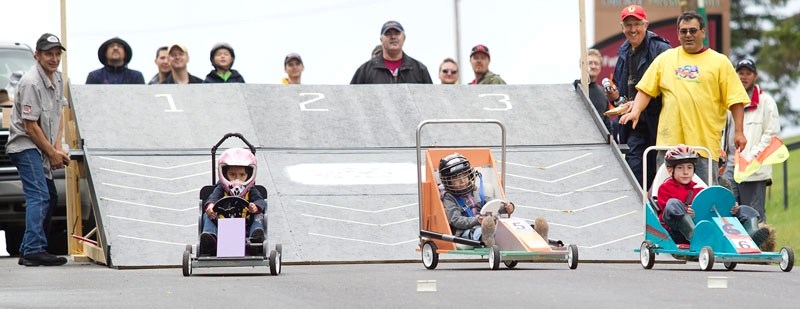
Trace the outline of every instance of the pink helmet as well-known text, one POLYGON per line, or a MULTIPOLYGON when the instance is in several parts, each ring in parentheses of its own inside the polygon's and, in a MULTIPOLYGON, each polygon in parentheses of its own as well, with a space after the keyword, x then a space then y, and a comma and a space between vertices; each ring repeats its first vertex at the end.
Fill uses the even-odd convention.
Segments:
POLYGON ((224 189, 229 195, 243 198, 254 185, 255 181, 257 161, 253 153, 246 149, 242 148, 230 148, 223 152, 219 159, 218 168, 218 175, 221 183, 224 189), (244 166, 247 174, 247 179, 243 181, 237 180, 230 181, 227 177, 227 171, 229 166, 244 166))

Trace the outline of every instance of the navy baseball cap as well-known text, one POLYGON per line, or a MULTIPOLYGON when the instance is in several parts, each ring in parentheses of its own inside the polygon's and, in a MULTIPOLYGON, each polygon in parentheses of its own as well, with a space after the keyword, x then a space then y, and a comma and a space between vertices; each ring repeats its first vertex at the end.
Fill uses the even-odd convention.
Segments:
POLYGON ((391 29, 395 29, 401 32, 405 32, 403 27, 399 22, 395 21, 387 21, 387 22, 383 24, 381 31, 381 35, 385 34, 387 30, 391 29))

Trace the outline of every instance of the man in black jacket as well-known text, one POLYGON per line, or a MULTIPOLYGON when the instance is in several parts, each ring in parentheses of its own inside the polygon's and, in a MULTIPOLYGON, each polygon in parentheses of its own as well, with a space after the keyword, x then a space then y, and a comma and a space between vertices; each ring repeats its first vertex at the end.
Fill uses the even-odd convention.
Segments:
POLYGON ((380 40, 383 49, 374 57, 360 66, 354 75, 350 83, 353 84, 376 84, 409 83, 432 84, 432 80, 426 66, 420 62, 405 54, 402 49, 406 36, 403 28, 401 24, 395 21, 387 21, 382 27, 380 40))
MULTIPOLYGON (((656 34, 647 30, 649 24, 644 9, 637 5, 631 5, 624 8, 621 13, 621 27, 626 40, 618 50, 618 58, 613 76, 614 83, 619 88, 606 93, 608 97, 617 106, 634 99, 637 92, 636 85, 642 77, 649 66, 658 55, 670 48, 669 42, 656 34)), ((620 126, 619 139, 621 143, 625 143, 630 147, 625 159, 640 185, 642 184, 644 150, 648 147, 655 145, 660 111, 662 105, 660 96, 650 102, 639 121, 639 125, 634 129, 631 124, 620 126)), ((647 161, 648 168, 647 175, 647 183, 652 184, 656 169, 656 152, 652 151, 648 154, 647 161)))
POLYGON ((86 84, 144 84, 144 78, 141 72, 127 68, 127 64, 132 60, 132 49, 127 42, 118 37, 114 37, 104 42, 98 49, 98 58, 104 67, 88 73, 86 84))

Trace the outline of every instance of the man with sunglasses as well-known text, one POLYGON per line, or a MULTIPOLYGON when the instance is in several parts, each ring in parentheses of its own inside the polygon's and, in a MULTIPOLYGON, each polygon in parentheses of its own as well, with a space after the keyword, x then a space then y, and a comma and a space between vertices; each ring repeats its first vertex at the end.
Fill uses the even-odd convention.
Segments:
MULTIPOLYGON (((639 124, 640 115, 650 102, 651 98, 662 95, 663 103, 657 137, 657 145, 673 145, 682 144, 707 147, 712 152, 708 154, 700 150, 699 155, 704 158, 698 161, 695 173, 702 177, 706 176, 710 167, 714 171, 718 170, 719 151, 722 132, 726 122, 726 110, 730 110, 735 124, 734 144, 737 149, 743 150, 747 142, 743 132, 743 105, 751 102, 730 61, 726 56, 704 46, 705 24, 701 16, 694 12, 684 12, 677 20, 680 46, 667 50, 656 58, 636 86, 638 91, 629 113, 622 116, 620 124, 631 122, 634 128, 639 124), (707 159, 710 155, 712 162, 712 166, 708 166, 707 159)), ((663 161, 664 152, 660 150, 659 161, 663 161)), ((712 182, 716 184, 718 179, 714 178, 712 182)))
MULTIPOLYGON (((637 92, 635 87, 655 58, 663 52, 671 48, 668 41, 653 32, 647 30, 649 24, 646 13, 642 7, 637 5, 631 5, 624 8, 621 12, 621 29, 626 39, 618 50, 618 57, 613 75, 613 80, 617 88, 611 87, 606 89, 606 97, 617 106, 633 100, 637 92)), ((640 124, 634 128, 630 125, 619 126, 619 142, 627 145, 629 149, 625 159, 640 186, 642 185, 644 154, 645 149, 656 144, 657 132, 662 103, 661 96, 656 96, 644 111, 644 116, 640 118, 640 124)), ((650 152, 647 157, 647 183, 652 183, 656 168, 656 152, 650 152)))

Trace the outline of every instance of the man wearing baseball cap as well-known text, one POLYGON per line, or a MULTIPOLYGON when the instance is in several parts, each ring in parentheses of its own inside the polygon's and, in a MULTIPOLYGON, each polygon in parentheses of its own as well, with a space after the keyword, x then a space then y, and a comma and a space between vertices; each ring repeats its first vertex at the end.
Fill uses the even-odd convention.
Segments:
POLYGON ((128 43, 119 37, 114 37, 101 44, 98 50, 98 58, 103 67, 89 73, 87 77, 86 84, 144 84, 144 78, 141 72, 127 68, 132 58, 132 49, 128 43))
POLYGON ((182 84, 203 83, 203 79, 202 79, 189 73, 187 69, 187 65, 189 61, 189 56, 187 46, 180 44, 173 44, 168 50, 170 64, 172 71, 168 77, 161 84, 182 84))
POLYGON ((32 266, 54 266, 66 264, 67 259, 47 253, 47 237, 53 212, 58 196, 52 175, 52 170, 64 168, 70 160, 66 150, 62 149, 61 135, 63 131, 62 110, 66 103, 64 96, 64 84, 61 74, 58 70, 64 48, 57 36, 45 32, 37 42, 34 57, 37 63, 32 69, 23 75, 17 87, 16 100, 12 109, 9 140, 6 144, 6 151, 19 174, 26 203, 25 211, 26 215, 25 231, 20 248, 19 265, 32 266))
POLYGON ((290 53, 285 57, 284 62, 284 69, 287 75, 288 76, 282 79, 282 84, 301 84, 301 80, 302 74, 304 70, 304 65, 302 59, 300 55, 296 53, 290 53))
POLYGON ((382 25, 380 40, 383 49, 374 57, 360 66, 355 73, 350 83, 353 84, 380 84, 409 83, 432 84, 432 80, 426 66, 420 62, 404 53, 403 46, 406 36, 403 26, 398 21, 388 21, 382 25))
POLYGON ((476 78, 472 82, 468 83, 472 85, 479 84, 506 84, 504 80, 498 75, 490 71, 488 67, 491 61, 489 49, 485 45, 479 44, 472 48, 470 56, 470 63, 476 78))
MULTIPOLYGON (((644 9, 637 5, 629 5, 622 9, 620 23, 621 29, 626 39, 617 51, 618 57, 613 75, 613 84, 617 86, 606 89, 606 96, 616 107, 633 100, 637 93, 636 85, 642 77, 649 66, 658 55, 670 48, 669 42, 653 32, 647 30, 649 24, 644 9)), ((662 104, 660 96, 656 96, 649 105, 640 119, 640 123, 634 129, 632 125, 619 125, 619 142, 628 145, 629 151, 626 155, 626 161, 639 184, 642 184, 644 152, 646 148, 656 144, 659 116, 662 104)), ((656 169, 656 151, 651 151, 647 158, 647 183, 651 185, 656 169)))
MULTIPOLYGON (((751 102, 744 107, 744 134, 748 142, 740 155, 745 159, 750 160, 765 149, 773 136, 777 136, 781 132, 779 114, 775 100, 761 89, 756 83, 758 76, 755 62, 749 58, 738 61, 735 68, 741 82, 750 98, 751 102)), ((772 170, 771 166, 766 165, 740 183, 734 182, 734 161, 735 149, 733 145, 734 125, 729 112, 726 129, 723 134, 723 147, 727 155, 724 177, 729 180, 734 194, 738 203, 744 205, 749 205, 758 211, 761 215, 760 221, 766 222, 765 196, 767 183, 772 177, 772 170)))

